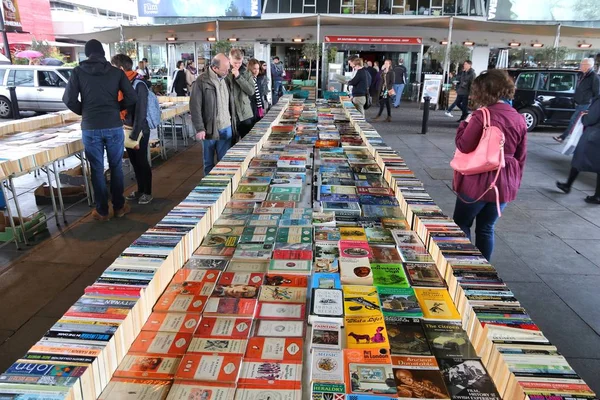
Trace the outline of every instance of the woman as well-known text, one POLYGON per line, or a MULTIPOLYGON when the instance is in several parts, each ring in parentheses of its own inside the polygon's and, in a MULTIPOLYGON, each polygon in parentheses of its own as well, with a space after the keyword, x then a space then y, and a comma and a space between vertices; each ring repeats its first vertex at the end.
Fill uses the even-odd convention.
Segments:
MULTIPOLYGON (((496 184, 499 196, 500 209, 504 208, 507 203, 515 199, 522 180, 526 156, 526 139, 527 129, 524 119, 511 105, 515 90, 514 83, 504 70, 493 69, 482 73, 472 83, 471 96, 477 107, 487 107, 490 114, 491 125, 499 128, 505 135, 504 151, 505 165, 501 170, 496 184)), ((454 221, 470 239, 472 223, 476 220, 476 245, 486 259, 490 260, 494 245, 494 226, 499 216, 497 209, 495 190, 488 190, 496 175, 496 171, 466 176, 456 172, 454 173, 453 188, 458 195, 454 213, 454 221), (480 200, 474 201, 484 194, 480 200)), ((477 148, 483 132, 483 112, 479 109, 459 125, 455 141, 457 149, 464 153, 471 153, 477 148)))
POLYGON ((184 61, 178 61, 176 65, 177 69, 174 74, 174 78, 172 87, 172 91, 175 92, 178 97, 182 97, 186 96, 187 92, 187 86, 186 75, 184 69, 184 61))
POLYGON ((138 66, 135 72, 139 75, 145 78, 145 65, 143 61, 139 61, 138 66))
POLYGON ((254 96, 250 97, 254 118, 253 124, 260 120, 264 116, 265 110, 265 105, 263 101, 264 95, 261 86, 258 82, 258 78, 260 73, 260 65, 259 61, 255 59, 251 59, 248 63, 248 71, 250 72, 254 86, 254 96))
POLYGON ((268 100, 268 94, 270 91, 269 86, 270 82, 269 78, 267 74, 267 63, 264 61, 260 61, 260 71, 257 80, 260 89, 263 96, 263 105, 266 112, 270 107, 268 100))
POLYGON ((391 96, 394 94, 393 89, 393 85, 395 80, 395 76, 394 72, 391 67, 391 60, 386 59, 382 67, 381 72, 381 77, 378 84, 377 89, 379 100, 379 111, 377 115, 373 120, 378 120, 381 116, 383 112, 384 107, 386 107, 387 113, 387 117, 384 122, 391 122, 391 96))
POLYGON ((366 103, 370 82, 370 76, 364 67, 363 69, 364 64, 362 58, 353 59, 353 68, 355 72, 355 76, 347 84, 352 87, 352 102, 360 113, 364 116, 364 107, 366 103))
POLYGON ((198 71, 195 67, 195 64, 193 60, 187 60, 187 65, 185 69, 186 82, 187 86, 187 93, 191 93, 191 89, 193 84, 197 78, 198 71))
POLYGON ((600 97, 595 97, 587 111, 583 115, 581 121, 584 127, 583 133, 576 147, 571 164, 571 170, 567 182, 557 182, 556 186, 565 193, 569 193, 572 185, 580 172, 595 172, 597 175, 595 193, 591 196, 587 196, 584 201, 590 204, 600 204, 600 160, 599 156, 600 152, 600 97))

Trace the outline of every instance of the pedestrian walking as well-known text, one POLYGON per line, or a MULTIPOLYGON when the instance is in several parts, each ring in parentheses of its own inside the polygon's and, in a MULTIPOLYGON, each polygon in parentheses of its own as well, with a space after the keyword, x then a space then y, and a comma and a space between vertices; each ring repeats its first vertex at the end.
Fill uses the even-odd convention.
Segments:
POLYGON ((600 93, 600 78, 594 70, 594 58, 585 58, 580 64, 580 70, 584 73, 579 79, 579 81, 575 90, 574 100, 576 108, 565 131, 559 136, 553 137, 554 140, 561 143, 566 139, 582 112, 585 112, 589 108, 591 103, 600 93))
POLYGON ((227 77, 230 69, 229 58, 220 52, 212 59, 209 67, 206 72, 200 75, 194 84, 190 99, 190 112, 197 140, 203 140, 204 160, 204 172, 206 176, 215 166, 215 152, 217 161, 221 160, 229 149, 237 140, 237 130, 235 104, 231 82, 227 77))
MULTIPOLYGON (((522 179, 527 153, 527 129, 524 119, 511 105, 515 90, 514 82, 504 70, 493 69, 484 72, 474 80, 472 93, 473 101, 477 106, 486 107, 490 115, 490 125, 497 127, 505 134, 504 153, 505 167, 500 169, 496 183, 497 191, 489 189, 496 179, 497 171, 466 175, 454 171, 453 188, 457 195, 453 220, 471 240, 471 227, 476 220, 475 237, 475 244, 486 259, 490 260, 494 246, 494 226, 499 216, 498 207, 503 210, 507 203, 515 199, 522 179)), ((484 117, 482 110, 477 110, 459 125, 455 141, 457 149, 466 154, 474 152, 482 138, 484 117)))
POLYGON ((188 60, 186 63, 185 73, 186 79, 187 93, 190 94, 193 84, 197 78, 198 71, 197 70, 195 66, 195 64, 193 60, 188 60))
POLYGON ((227 78, 231 81, 235 103, 236 117, 238 122, 237 131, 241 139, 252 129, 254 122, 254 115, 250 99, 255 95, 254 84, 251 75, 243 64, 244 55, 240 49, 232 49, 229 55, 231 67, 231 71, 227 78))
POLYGON ((460 119, 457 122, 465 120, 469 113, 468 108, 469 95, 471 90, 471 86, 476 76, 475 72, 472 68, 472 61, 466 60, 463 64, 463 70, 459 77, 459 81, 456 89, 457 95, 456 99, 450 107, 449 107, 445 113, 449 117, 453 117, 452 110, 457 106, 462 112, 460 119))
POLYGON ((172 86, 172 91, 175 92, 178 97, 185 97, 187 94, 187 87, 186 76, 184 68, 184 61, 179 60, 176 65, 177 68, 174 74, 174 78, 172 86))
POLYGON ((263 97, 263 105, 266 113, 270 107, 268 99, 269 87, 270 82, 269 78, 267 74, 267 63, 264 61, 260 61, 260 71, 257 80, 260 89, 263 97))
POLYGON ((151 78, 150 70, 149 69, 148 64, 149 66, 148 60, 147 58, 143 58, 142 61, 144 64, 144 76, 146 81, 150 82, 151 78))
POLYGON ((392 65, 391 60, 386 59, 381 69, 381 77, 378 84, 377 89, 379 100, 379 111, 377 115, 373 120, 378 120, 381 116, 385 107, 387 111, 387 117, 384 122, 391 122, 391 98, 394 94, 393 86, 395 79, 394 72, 391 66, 392 65))
POLYGON ((139 141, 138 145, 134 148, 126 148, 130 162, 134 170, 137 184, 137 190, 129 194, 125 199, 129 201, 136 201, 141 205, 149 204, 153 200, 152 193, 152 170, 149 161, 149 156, 148 149, 150 133, 150 128, 147 121, 148 107, 148 88, 144 80, 144 76, 138 73, 138 71, 132 71, 133 61, 127 55, 119 54, 114 56, 111 60, 112 65, 122 70, 134 88, 138 99, 134 106, 131 106, 121 112, 121 117, 125 126, 130 133, 129 138, 133 141, 139 141), (142 133, 141 137, 138 135, 142 133))
POLYGON ((367 97, 370 85, 370 75, 363 66, 364 66, 362 58, 356 58, 353 62, 353 64, 355 75, 348 83, 352 88, 352 102, 360 113, 364 116, 364 108, 367 101, 367 97))
POLYGON ((271 77, 273 81, 272 94, 272 99, 273 105, 277 104, 280 94, 283 93, 283 79, 285 75, 285 72, 278 56, 273 58, 271 65, 271 77))
POLYGON ((103 45, 97 40, 93 39, 85 43, 84 49, 87 59, 73 69, 62 100, 70 110, 82 117, 81 128, 85 154, 90 165, 92 182, 96 207, 92 214, 94 220, 109 221, 109 211, 108 194, 104 172, 104 151, 106 151, 110 172, 110 187, 114 216, 121 217, 130 211, 129 205, 125 203, 122 161, 124 142, 124 133, 120 110, 134 106, 137 100, 136 93, 123 71, 113 66, 106 60, 103 45), (123 99, 119 102, 119 92, 123 93, 123 99))
POLYGON ((572 185, 578 176, 580 172, 593 172, 597 174, 595 191, 594 195, 585 197, 584 202, 592 204, 600 204, 600 106, 600 97, 596 96, 587 111, 585 111, 581 121, 584 127, 584 130, 575 150, 568 179, 565 183, 557 182, 556 186, 565 193, 569 193, 572 185))
POLYGON ((394 103, 394 108, 398 108, 400 106, 402 94, 405 86, 407 82, 407 70, 404 64, 404 59, 399 59, 399 64, 394 68, 394 72, 395 78, 394 85, 393 87, 395 92, 394 103))

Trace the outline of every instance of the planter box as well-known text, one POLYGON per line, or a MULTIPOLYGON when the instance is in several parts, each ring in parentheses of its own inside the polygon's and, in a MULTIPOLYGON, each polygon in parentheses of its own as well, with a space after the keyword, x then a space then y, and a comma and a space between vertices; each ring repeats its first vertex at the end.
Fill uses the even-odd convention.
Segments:
MULTIPOLYGON (((24 223, 25 233, 28 239, 32 238, 36 234, 47 230, 46 216, 41 211, 29 217, 24 218, 24 223), (36 229, 32 229, 34 226, 40 224, 36 229)), ((0 212, 0 242, 7 242, 15 239, 15 232, 11 227, 9 218, 0 212)), ((13 217, 13 220, 16 226, 16 232, 19 243, 23 241, 23 234, 22 236, 23 229, 20 225, 20 221, 17 217, 13 217)))

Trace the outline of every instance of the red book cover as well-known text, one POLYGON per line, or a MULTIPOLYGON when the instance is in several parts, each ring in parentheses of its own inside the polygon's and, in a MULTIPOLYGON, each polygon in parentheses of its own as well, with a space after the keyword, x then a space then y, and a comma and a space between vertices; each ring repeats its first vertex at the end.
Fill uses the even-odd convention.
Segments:
POLYGON ((122 361, 115 372, 113 377, 130 378, 159 379, 173 379, 181 360, 181 356, 176 356, 166 357, 161 354, 146 354, 142 355, 128 354, 122 361))
POLYGON ((208 296, 203 295, 183 294, 167 294, 160 297, 153 309, 154 313, 158 311, 163 312, 202 313, 208 300, 208 296))
POLYGON ((269 286, 292 287, 308 287, 308 280, 307 276, 271 273, 273 274, 267 274, 264 278, 263 284, 269 286))
POLYGON ((188 333, 193 334, 198 327, 201 317, 199 313, 175 313, 153 312, 149 317, 142 329, 144 331, 154 331, 180 333, 188 333))
POLYGON ((389 188, 367 187, 357 187, 357 193, 360 195, 384 196, 395 196, 395 194, 393 190, 389 188))
POLYGON ((243 317, 253 317, 256 309, 257 299, 239 298, 211 297, 208 301, 204 310, 203 315, 208 316, 220 316, 243 317))
POLYGON ((245 339, 249 337, 252 324, 252 318, 240 318, 218 317, 209 317, 203 316, 195 333, 195 336, 202 337, 227 338, 238 339, 245 339))
POLYGON ((172 281, 167 287, 163 293, 163 296, 168 295, 174 295, 185 294, 209 296, 212 292, 214 288, 215 284, 214 282, 185 282, 176 283, 172 281))
POLYGON ((114 296, 133 297, 140 297, 141 288, 134 288, 129 286, 109 285, 104 285, 94 284, 96 285, 88 286, 84 291, 85 294, 94 294, 114 296))
POLYGON ((354 241, 340 240, 339 245, 340 257, 358 258, 363 257, 373 258, 373 254, 371 248, 367 242, 358 241, 354 241))
POLYGON ((213 270, 191 269, 180 269, 175 275, 172 281, 172 283, 180 284, 186 282, 198 283, 203 282, 216 282, 220 274, 220 270, 213 270))
POLYGON ((273 259, 300 260, 313 260, 313 254, 312 243, 296 243, 292 244, 286 243, 277 243, 273 252, 273 259))
POLYGON ((185 380, 226 383, 236 383, 242 362, 242 355, 236 355, 200 354, 188 354, 183 357, 175 376, 176 379, 185 380))
POLYGON ((238 381, 238 385, 275 389, 290 389, 295 388, 301 385, 302 373, 302 363, 287 363, 263 361, 244 361, 241 373, 238 381))
POLYGON ((220 277, 218 281, 218 285, 243 285, 262 286, 265 273, 234 272, 223 272, 220 277))
POLYGON ((292 363, 302 363, 303 359, 303 344, 304 342, 302 338, 286 338, 264 337, 253 337, 248 342, 246 349, 245 360, 260 361, 280 361, 292 363))
POLYGON ((130 349, 130 353, 135 354, 145 354, 149 353, 156 354, 181 355, 185 354, 190 343, 193 334, 165 332, 161 332, 141 331, 137 338, 133 343, 130 349))

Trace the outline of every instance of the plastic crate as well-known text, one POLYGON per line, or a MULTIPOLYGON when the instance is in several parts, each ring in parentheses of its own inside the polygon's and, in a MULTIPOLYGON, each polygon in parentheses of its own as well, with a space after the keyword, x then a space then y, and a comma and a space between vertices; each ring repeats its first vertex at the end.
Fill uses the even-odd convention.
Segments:
MULTIPOLYGON (((46 218, 45 213, 39 212, 31 216, 23 218, 24 220, 24 225, 26 233, 28 239, 32 238, 36 234, 47 230, 46 218), (40 225, 36 228, 32 229, 35 225, 40 225)), ((4 218, 4 230, 0 232, 0 242, 7 242, 13 240, 15 236, 15 232, 11 227, 9 218, 3 214, 1 214, 0 218, 4 218)), ((17 234, 17 238, 19 242, 23 242, 23 230, 17 217, 13 217, 13 221, 15 222, 17 234)))
POLYGON ((292 85, 303 85, 304 81, 302 80, 293 80, 291 81, 292 85))
POLYGON ((293 96, 293 98, 298 99, 308 99, 310 95, 309 91, 305 90, 297 90, 299 91, 294 91, 293 96))
POLYGON ((326 100, 339 100, 339 97, 342 96, 346 96, 349 94, 345 92, 329 91, 324 91, 323 94, 323 98, 326 100))
POLYGON ((311 87, 316 85, 316 81, 314 80, 307 80, 303 81, 303 86, 307 87, 311 87))

